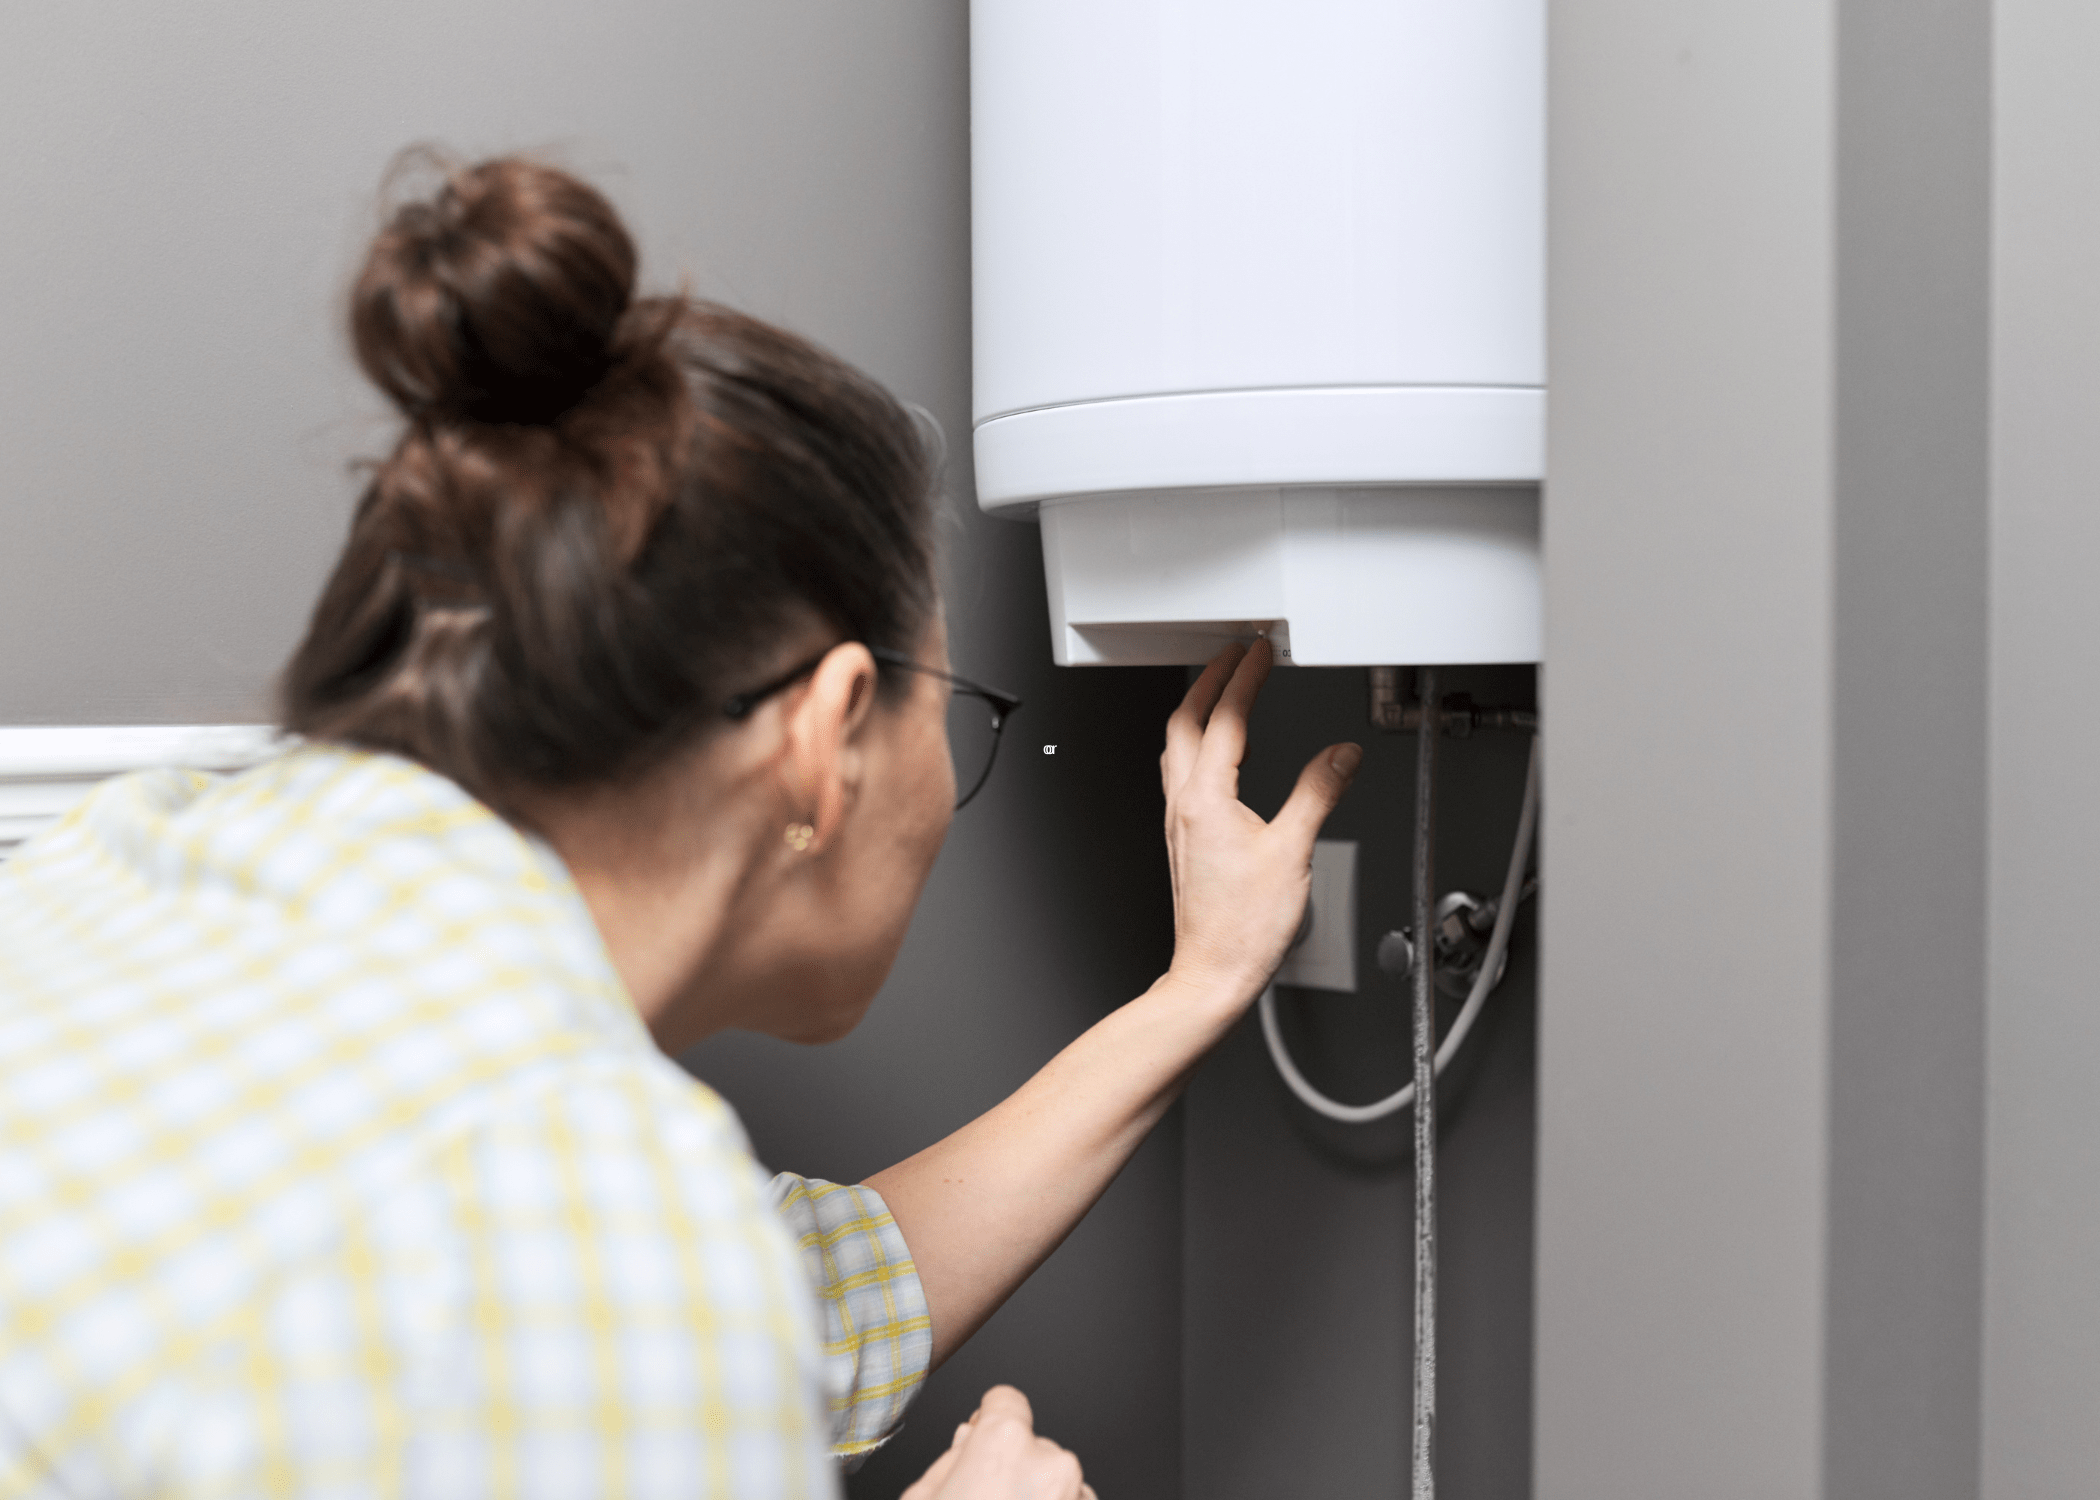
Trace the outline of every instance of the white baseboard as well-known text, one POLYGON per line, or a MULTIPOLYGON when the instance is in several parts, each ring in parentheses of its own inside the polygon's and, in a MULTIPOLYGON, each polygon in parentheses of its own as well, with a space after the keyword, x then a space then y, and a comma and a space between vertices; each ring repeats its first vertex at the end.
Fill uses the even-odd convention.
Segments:
POLYGON ((183 767, 216 771, 238 770, 267 758, 283 745, 278 731, 271 725, 114 725, 106 726, 0 726, 0 860, 25 839, 62 816, 104 778, 140 769, 183 767))

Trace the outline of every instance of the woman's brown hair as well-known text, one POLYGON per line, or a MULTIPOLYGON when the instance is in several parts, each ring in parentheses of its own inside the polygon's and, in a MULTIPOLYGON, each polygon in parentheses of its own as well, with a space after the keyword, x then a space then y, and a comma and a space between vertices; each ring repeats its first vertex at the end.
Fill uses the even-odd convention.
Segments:
POLYGON ((502 809, 516 790, 590 786, 648 768, 712 721, 798 620, 815 614, 848 640, 911 649, 936 607, 931 517, 932 455, 911 416, 879 385, 808 342, 731 309, 680 297, 635 298, 636 248, 612 206, 590 186, 552 167, 508 157, 453 171, 433 196, 398 207, 375 240, 352 294, 350 323, 359 364, 408 419, 394 451, 373 466, 345 547, 282 682, 283 721, 292 733, 408 755, 502 809))

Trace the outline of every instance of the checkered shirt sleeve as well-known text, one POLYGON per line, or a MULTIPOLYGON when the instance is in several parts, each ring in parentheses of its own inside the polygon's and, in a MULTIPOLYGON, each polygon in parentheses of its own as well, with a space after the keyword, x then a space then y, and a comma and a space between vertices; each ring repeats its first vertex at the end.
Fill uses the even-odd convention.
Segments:
POLYGON ((864 1186, 846 1186, 784 1173, 774 1178, 771 1191, 777 1209, 797 1239, 808 1279, 819 1290, 822 1342, 835 1454, 854 1460, 881 1446, 926 1378, 932 1350, 931 1323, 921 1283, 900 1231, 877 1192, 864 1186))

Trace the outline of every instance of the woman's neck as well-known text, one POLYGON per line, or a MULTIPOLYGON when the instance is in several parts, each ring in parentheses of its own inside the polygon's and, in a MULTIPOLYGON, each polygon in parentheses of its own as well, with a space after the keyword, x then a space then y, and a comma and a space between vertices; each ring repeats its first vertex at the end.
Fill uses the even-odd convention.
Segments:
POLYGON ((728 940, 735 913, 746 904, 764 854, 746 809, 753 799, 713 786, 704 768, 689 762, 634 785, 548 799, 532 809, 532 817, 574 878, 614 968, 637 1012, 665 1052, 677 1052, 738 1021, 725 997, 701 984, 728 940))

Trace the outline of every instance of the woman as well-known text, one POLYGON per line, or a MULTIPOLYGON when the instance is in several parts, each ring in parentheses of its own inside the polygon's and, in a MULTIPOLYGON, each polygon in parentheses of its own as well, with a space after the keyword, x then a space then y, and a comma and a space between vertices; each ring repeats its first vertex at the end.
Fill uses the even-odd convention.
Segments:
MULTIPOLYGON (((1235 799, 1247 711, 1269 663, 1265 646, 1219 657, 1170 720, 1162 764, 1177 921, 1173 967, 984 1118, 858 1187, 758 1175, 728 1107, 666 1060, 724 1026, 822 1042, 856 1025, 895 957, 958 797, 944 724, 951 678, 930 538, 929 454, 906 413, 867 379, 793 337, 717 306, 634 295, 634 246, 606 201, 560 171, 507 159, 463 170, 385 225, 351 297, 358 360, 407 420, 371 482, 284 686, 284 722, 304 743, 239 777, 162 772, 112 782, 0 874, 0 1494, 833 1494, 834 1463, 878 1444, 918 1386, 1070 1231, 1277 965, 1307 896, 1310 844, 1357 762, 1353 745, 1317 757, 1273 824, 1235 799)), ((995 1389, 911 1500, 1082 1494, 1077 1462, 1033 1433, 1024 1397, 995 1389)))

